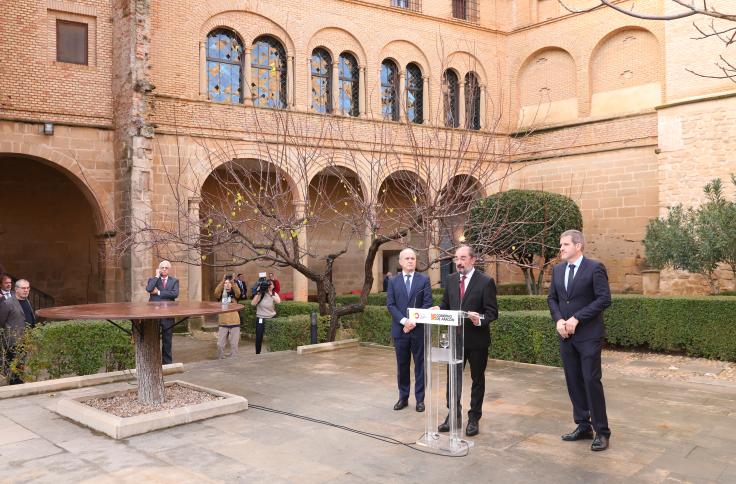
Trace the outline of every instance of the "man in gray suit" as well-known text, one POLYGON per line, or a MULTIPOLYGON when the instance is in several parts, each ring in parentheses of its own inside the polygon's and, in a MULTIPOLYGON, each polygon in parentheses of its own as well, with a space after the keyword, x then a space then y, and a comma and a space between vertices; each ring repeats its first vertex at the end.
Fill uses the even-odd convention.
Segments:
MULTIPOLYGON (((168 276, 171 268, 171 262, 164 260, 160 262, 155 276, 148 279, 146 290, 150 295, 149 302, 154 301, 175 301, 179 294, 179 280, 172 276, 168 276)), ((172 351, 172 345, 173 327, 175 323, 175 319, 161 319, 160 323, 162 334, 162 364, 169 364, 173 362, 172 351)))
MULTIPOLYGON (((24 333, 26 326, 33 327, 36 323, 35 313, 28 299, 30 289, 30 285, 28 281, 24 279, 18 279, 15 284, 15 295, 0 304, 0 326, 3 330, 3 342, 5 350, 5 361, 7 366, 15 357, 17 345, 24 333)), ((23 383, 18 374, 8 372, 10 368, 3 368, 3 372, 7 374, 9 385, 23 383)))

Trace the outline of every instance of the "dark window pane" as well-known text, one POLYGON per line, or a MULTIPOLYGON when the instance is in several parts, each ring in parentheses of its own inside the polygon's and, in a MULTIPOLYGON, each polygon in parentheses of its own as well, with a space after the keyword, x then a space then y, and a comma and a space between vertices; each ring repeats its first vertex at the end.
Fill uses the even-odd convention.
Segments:
POLYGON ((228 30, 220 29, 209 33, 207 40, 207 59, 208 93, 209 99, 217 102, 242 103, 242 71, 243 47, 241 42, 235 33, 228 30))
POLYGON ((349 54, 345 53, 340 56, 338 68, 339 76, 339 97, 338 102, 340 114, 354 116, 359 116, 359 67, 354 57, 349 54))
POLYGON ((480 129, 480 109, 481 105, 480 92, 480 85, 477 77, 474 73, 470 72, 465 76, 465 128, 477 130, 480 129))
POLYGON ((391 60, 387 60, 382 63, 381 74, 381 106, 383 118, 398 121, 399 119, 398 81, 398 70, 395 64, 391 60))
POLYGON ((287 67, 285 50, 279 41, 269 36, 258 38, 253 44, 251 69, 253 82, 252 90, 255 94, 254 104, 257 106, 277 108, 287 108, 287 102, 286 96, 287 90, 287 67))
POLYGON ((410 122, 421 124, 423 122, 423 82, 421 70, 416 64, 410 64, 407 66, 406 75, 407 116, 410 122))
POLYGON ((319 113, 328 113, 332 112, 331 92, 332 62, 329 53, 323 49, 314 49, 311 60, 311 72, 312 80, 311 84, 312 94, 312 110, 319 113))
POLYGON ((56 28, 57 53, 56 60, 60 62, 65 62, 88 65, 88 25, 85 23, 73 22, 57 19, 56 28))
POLYGON ((459 105, 458 101, 459 97, 459 85, 458 78, 455 72, 451 70, 446 70, 443 78, 444 86, 443 99, 445 118, 445 127, 459 127, 459 105))

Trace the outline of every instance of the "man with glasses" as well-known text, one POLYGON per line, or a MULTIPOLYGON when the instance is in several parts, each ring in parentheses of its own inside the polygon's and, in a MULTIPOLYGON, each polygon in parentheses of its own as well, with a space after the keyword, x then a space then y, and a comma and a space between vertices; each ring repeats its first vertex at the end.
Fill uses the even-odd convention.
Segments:
MULTIPOLYGON (((464 337, 464 358, 463 367, 456 365, 458 373, 456 381, 461 382, 462 371, 466 363, 470 363, 470 370, 472 382, 470 405, 466 435, 473 436, 479 434, 479 421, 482 415, 482 408, 485 391, 485 372, 487 364, 490 341, 490 323, 498 318, 498 311, 495 282, 492 278, 475 269, 476 255, 470 246, 462 245, 456 249, 454 261, 457 271, 448 277, 442 301, 436 309, 466 311, 467 317, 463 319, 464 337)), ((441 432, 449 432, 449 415, 437 429, 441 432)), ((461 386, 459 383, 456 394, 458 413, 461 407, 461 386)), ((448 408, 450 397, 448 393, 448 408)))
MULTIPOLYGON (((149 301, 175 301, 179 294, 179 280, 169 274, 171 263, 164 259, 159 265, 154 277, 149 278, 146 289, 149 294, 149 301)), ((162 364, 170 364, 173 362, 172 351, 173 327, 175 323, 175 319, 161 319, 160 324, 162 332, 162 364)))
POLYGON ((15 295, 0 304, 0 326, 3 330, 3 334, 5 354, 3 373, 8 375, 8 384, 19 384, 23 382, 17 373, 11 373, 8 367, 11 361, 15 358, 16 352, 16 346, 23 336, 26 326, 30 327, 34 327, 36 323, 35 313, 28 299, 30 291, 30 285, 28 281, 24 279, 18 279, 15 284, 15 295))

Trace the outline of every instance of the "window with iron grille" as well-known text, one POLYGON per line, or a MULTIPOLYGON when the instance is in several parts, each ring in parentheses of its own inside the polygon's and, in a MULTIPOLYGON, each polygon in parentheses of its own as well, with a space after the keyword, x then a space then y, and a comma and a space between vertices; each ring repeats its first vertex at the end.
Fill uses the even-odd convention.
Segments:
POLYGON ((206 59, 207 63, 208 95, 209 99, 218 102, 240 103, 243 99, 242 92, 242 76, 243 44, 234 32, 224 29, 219 29, 210 33, 207 38, 207 50, 206 59))
POLYGON ((415 63, 409 63, 406 69, 406 107, 407 117, 410 122, 419 124, 423 123, 423 81, 421 69, 415 63))
POLYGON ((391 0, 391 6, 395 7, 414 11, 421 12, 422 8, 421 4, 421 0, 391 0))
POLYGON ((443 99, 445 123, 445 127, 459 127, 459 82, 457 74, 451 69, 447 69, 443 76, 443 99))
POLYGON ((331 99, 332 89, 332 84, 331 80, 332 74, 332 60, 330 54, 322 48, 318 48, 313 51, 311 59, 311 85, 312 103, 311 107, 313 111, 324 114, 332 112, 332 103, 331 99))
POLYGON ((382 64, 381 73, 381 110, 383 118, 395 121, 400 120, 399 111, 398 86, 399 79, 398 69, 395 63, 390 60, 384 60, 382 64))
POLYGON ((252 76, 252 91, 255 95, 254 102, 256 106, 276 108, 287 108, 287 62, 285 50, 280 42, 274 38, 269 36, 259 37, 253 44, 251 68, 252 76))
POLYGON ((480 125, 481 91, 477 75, 472 72, 468 72, 465 77, 465 126, 467 129, 480 130, 480 125))
POLYGON ((61 62, 72 63, 86 65, 88 64, 88 24, 56 19, 56 61, 61 62))
POLYGON ((464 20, 471 22, 479 22, 478 0, 452 0, 452 12, 453 18, 464 20))
POLYGON ((342 53, 339 58, 338 71, 339 83, 338 110, 340 114, 347 115, 355 117, 359 115, 359 66, 354 56, 348 53, 342 53))

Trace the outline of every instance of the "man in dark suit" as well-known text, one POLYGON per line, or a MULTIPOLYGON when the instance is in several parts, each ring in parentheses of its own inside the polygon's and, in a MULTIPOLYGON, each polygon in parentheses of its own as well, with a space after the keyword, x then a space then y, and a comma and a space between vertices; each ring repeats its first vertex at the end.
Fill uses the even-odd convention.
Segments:
POLYGON ((237 274, 237 278, 235 280, 236 285, 237 285, 240 290, 240 297, 237 299, 239 300, 243 299, 247 299, 247 284, 244 280, 242 272, 241 274, 237 274))
POLYGON ((12 279, 9 275, 4 273, 0 273, 0 303, 4 301, 13 297, 12 290, 12 279))
POLYGON ((554 266, 548 296, 548 305, 560 339, 560 349, 568 391, 573 407, 573 417, 578 426, 573 432, 560 436, 565 441, 592 439, 591 451, 602 451, 608 448, 611 431, 608 426, 604 394, 602 383, 601 354, 605 333, 602 312, 612 303, 606 269, 602 263, 583 257, 585 241, 583 234, 576 230, 567 230, 560 237, 560 255, 566 261, 554 266))
MULTIPOLYGON (((457 271, 448 277, 442 302, 438 309, 449 310, 460 310, 468 312, 463 321, 464 337, 464 357, 463 368, 456 364, 458 375, 456 381, 461 382, 462 371, 468 361, 470 365, 472 383, 470 405, 466 435, 471 437, 479 433, 479 421, 482 415, 482 407, 485 391, 485 372, 487 364, 490 341, 490 323, 498 318, 498 311, 495 282, 492 278, 475 269, 476 256, 472 248, 463 244, 456 250, 454 260, 457 271)), ((437 429, 441 432, 448 432, 449 428, 449 415, 437 429)), ((461 385, 458 384, 457 409, 461 409, 461 385)))
POLYGON ((425 411, 424 396, 425 387, 424 364, 424 329, 422 324, 417 325, 407 317, 407 309, 411 307, 426 309, 432 305, 431 285, 428 276, 415 272, 416 264, 416 254, 411 248, 405 248, 400 252, 399 261, 402 271, 389 281, 387 289, 387 306, 392 318, 392 332, 397 362, 397 378, 399 393, 399 399, 394 406, 394 410, 400 410, 408 406, 408 400, 410 392, 410 366, 412 355, 414 361, 416 411, 421 412, 425 411))
MULTIPOLYGON (((18 279, 15 284, 15 292, 14 296, 7 299, 0 303, 0 328, 3 329, 3 340, 0 344, 4 344, 6 364, 11 362, 15 357, 17 344, 23 336, 26 327, 34 327, 36 323, 35 312, 28 298, 30 291, 30 285, 28 281, 24 279, 18 279)), ((18 374, 11 372, 9 368, 2 368, 3 372, 8 376, 8 382, 10 385, 23 383, 18 374)))
MULTIPOLYGON (((169 275, 171 265, 169 261, 165 260, 160 263, 155 276, 148 279, 146 290, 150 294, 149 301, 174 301, 179 296, 179 281, 174 277, 169 275)), ((160 324, 162 332, 162 364, 169 364, 173 362, 172 355, 172 347, 173 327, 175 323, 174 319, 161 319, 160 324)))

